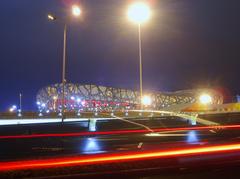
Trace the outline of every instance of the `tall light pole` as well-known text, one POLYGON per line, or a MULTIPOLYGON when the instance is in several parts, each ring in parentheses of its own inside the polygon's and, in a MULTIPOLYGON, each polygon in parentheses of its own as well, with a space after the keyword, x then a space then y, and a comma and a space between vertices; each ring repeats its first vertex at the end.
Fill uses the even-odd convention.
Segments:
MULTIPOLYGON (((66 56, 67 40, 67 22, 64 22, 64 26, 63 39, 63 54, 62 71, 62 122, 64 122, 65 114, 65 93, 66 77, 66 56)), ((75 5, 73 5, 72 8, 72 15, 75 17, 79 17, 81 14, 81 10, 79 6, 75 5)), ((50 14, 47 15, 49 16, 47 16, 49 20, 54 21, 58 19, 54 16, 50 14)))
POLYGON ((22 94, 20 92, 19 97, 19 115, 22 115, 22 94))
POLYGON ((67 25, 65 22, 64 27, 63 43, 63 59, 62 74, 62 122, 64 122, 65 116, 65 93, 66 77, 66 48, 67 32, 67 25))
POLYGON ((129 6, 128 13, 127 13, 129 20, 130 20, 136 24, 138 25, 138 39, 139 57, 139 68, 140 92, 140 101, 141 111, 142 109, 143 89, 142 71, 142 42, 141 25, 145 22, 149 20, 151 16, 151 12, 150 8, 146 3, 142 2, 139 1, 129 6))

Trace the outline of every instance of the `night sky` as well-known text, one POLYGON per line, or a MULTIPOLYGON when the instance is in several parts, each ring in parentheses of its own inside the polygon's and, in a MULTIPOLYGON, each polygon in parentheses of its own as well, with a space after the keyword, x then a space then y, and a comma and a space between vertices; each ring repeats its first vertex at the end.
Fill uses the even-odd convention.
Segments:
MULTIPOLYGON (((240 0, 150 0, 153 11, 153 18, 142 27, 143 38, 143 71, 144 89, 163 91, 171 91, 195 88, 212 88, 223 89, 233 95, 239 94, 240 90, 239 78, 240 42, 240 0)), ((0 7, 0 110, 6 110, 10 105, 18 103, 19 92, 23 93, 23 110, 29 110, 36 109, 35 98, 39 89, 48 85, 60 82, 61 78, 63 31, 63 24, 59 22, 49 22, 45 16, 50 12, 62 18, 67 15, 73 1, 65 0, 0 0, 0 7)), ((126 16, 126 10, 131 0, 79 0, 83 10, 83 17, 79 20, 73 19, 68 22, 67 77, 68 82, 87 84, 93 84, 134 89, 138 89, 138 59, 137 26, 131 23, 126 16)))

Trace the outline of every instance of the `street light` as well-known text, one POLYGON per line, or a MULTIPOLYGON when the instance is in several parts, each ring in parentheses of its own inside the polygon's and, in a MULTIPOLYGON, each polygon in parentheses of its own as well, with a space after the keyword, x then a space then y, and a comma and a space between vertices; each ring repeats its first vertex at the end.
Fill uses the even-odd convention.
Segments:
POLYGON ((10 109, 9 107, 9 112, 13 112, 17 110, 17 106, 15 105, 13 105, 10 109))
MULTIPOLYGON (((67 31, 67 24, 68 23, 64 22, 64 26, 63 39, 63 56, 62 77, 62 122, 64 122, 64 118, 65 106, 65 92, 66 76, 66 53, 67 31)), ((81 14, 81 10, 79 6, 75 5, 73 5, 71 11, 72 9, 72 15, 75 17, 79 17, 81 14)), ((57 19, 54 15, 50 14, 48 14, 47 18, 52 21, 58 20, 57 19)))
POLYGON ((141 103, 142 101, 142 105, 146 106, 150 106, 152 104, 152 100, 151 97, 146 95, 147 96, 143 96, 141 103))
POLYGON ((78 7, 80 6, 74 5, 72 7, 72 14, 77 17, 81 15, 81 13, 82 13, 80 8, 78 7))
POLYGON ((19 97, 19 111, 18 109, 19 114, 17 115, 22 116, 22 94, 20 92, 19 97))
POLYGON ((212 102, 212 97, 208 94, 203 94, 201 95, 200 95, 199 99, 200 103, 205 105, 213 103, 212 102))
POLYGON ((128 16, 129 20, 130 20, 135 23, 137 24, 141 24, 149 20, 151 16, 151 12, 150 8, 146 3, 142 2, 137 2, 133 4, 129 7, 128 12, 128 16))
POLYGON ((140 99, 141 111, 142 109, 142 105, 141 101, 143 98, 143 93, 142 76, 142 48, 141 31, 141 25, 147 21, 151 18, 151 12, 150 8, 146 3, 142 2, 137 2, 129 6, 128 12, 127 15, 129 20, 137 24, 138 26, 138 38, 139 56, 139 67, 140 91, 140 99))
POLYGON ((48 16, 47 16, 49 20, 56 20, 56 16, 55 18, 52 14, 48 14, 48 16))

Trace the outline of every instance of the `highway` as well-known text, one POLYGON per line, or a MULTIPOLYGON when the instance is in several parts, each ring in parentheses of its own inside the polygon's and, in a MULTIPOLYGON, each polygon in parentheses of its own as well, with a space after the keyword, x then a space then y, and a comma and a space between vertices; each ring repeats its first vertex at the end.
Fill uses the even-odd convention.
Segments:
MULTIPOLYGON (((106 173, 113 170, 127 172, 129 167, 137 170, 160 169, 155 171, 166 171, 170 170, 178 171, 182 168, 190 168, 196 165, 195 169, 201 169, 217 164, 227 168, 228 164, 223 163, 230 160, 235 162, 231 163, 231 168, 237 165, 240 157, 240 126, 237 121, 239 114, 234 114, 234 116, 200 116, 207 120, 220 123, 220 126, 204 126, 198 123, 193 126, 190 121, 171 116, 167 117, 146 118, 142 119, 135 119, 134 122, 143 124, 153 130, 152 132, 133 124, 118 120, 102 120, 97 122, 93 131, 89 131, 90 128, 87 121, 78 122, 37 124, 1 126, 0 137, 0 144, 1 148, 0 159, 0 175, 5 176, 10 176, 9 172, 20 177, 26 177, 22 170, 35 171, 29 176, 39 176, 37 170, 45 170, 45 168, 54 168, 54 172, 50 172, 49 175, 55 175, 56 167, 71 167, 71 170, 62 172, 65 175, 70 175, 71 171, 79 177, 78 167, 82 165, 80 174, 85 176, 88 172, 99 174, 98 172, 106 173), (132 161, 137 163, 141 161, 141 164, 133 164, 132 161), (95 167, 99 165, 103 167, 95 167), (116 164, 111 165, 111 162, 116 164)), ((149 173, 144 172, 141 176, 149 173)), ((129 172, 134 172, 129 169, 129 172)))

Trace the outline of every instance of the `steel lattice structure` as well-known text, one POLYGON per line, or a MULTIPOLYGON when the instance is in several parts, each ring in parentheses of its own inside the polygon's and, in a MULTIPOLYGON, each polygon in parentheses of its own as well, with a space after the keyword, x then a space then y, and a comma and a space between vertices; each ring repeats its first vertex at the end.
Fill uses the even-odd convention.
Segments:
MULTIPOLYGON (((67 110, 91 110, 89 111, 98 110, 111 110, 134 109, 138 109, 140 102, 140 95, 139 91, 117 88, 109 87, 94 85, 90 85, 74 84, 68 83, 65 87, 65 99, 64 103, 67 110)), ((206 92, 212 96, 214 104, 222 104, 223 100, 222 95, 217 92, 213 90, 207 89, 199 89, 195 90, 187 90, 172 92, 143 92, 152 98, 152 102, 151 109, 158 110, 172 105, 181 104, 193 103, 197 102, 198 97, 201 93, 206 92)), ((37 95, 37 103, 40 110, 56 111, 60 110, 63 103, 62 98, 62 84, 54 84, 41 89, 37 95)))

